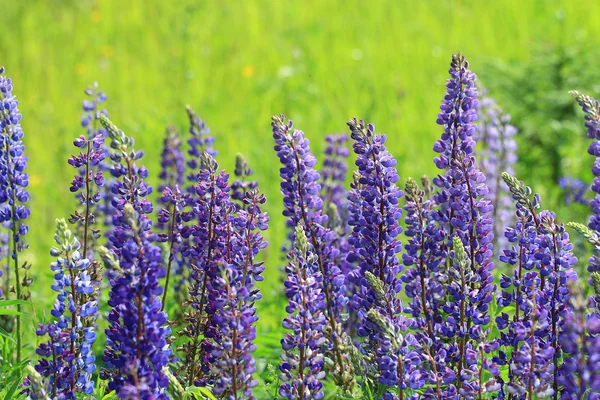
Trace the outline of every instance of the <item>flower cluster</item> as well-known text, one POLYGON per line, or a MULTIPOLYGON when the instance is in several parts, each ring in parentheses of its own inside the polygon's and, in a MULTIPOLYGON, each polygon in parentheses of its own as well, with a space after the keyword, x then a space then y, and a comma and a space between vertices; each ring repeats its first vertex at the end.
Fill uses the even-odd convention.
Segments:
POLYGON ((163 392, 169 383, 163 371, 172 354, 167 342, 171 330, 166 326, 167 316, 161 310, 160 296, 163 291, 158 279, 165 277, 159 248, 154 243, 156 236, 152 229, 152 224, 147 215, 152 212, 152 204, 146 198, 152 191, 145 181, 149 173, 145 168, 136 166, 136 162, 143 157, 143 153, 133 150, 133 139, 127 136, 102 114, 100 120, 106 129, 111 140, 111 159, 113 163, 111 173, 116 180, 112 187, 115 212, 113 219, 115 226, 109 237, 109 249, 102 250, 102 255, 111 287, 108 304, 111 308, 108 317, 110 325, 106 330, 107 344, 103 358, 107 368, 101 372, 102 377, 109 380, 109 388, 122 398, 168 398, 163 392))
POLYGON ((187 167, 192 171, 187 177, 189 185, 190 185, 187 190, 192 195, 194 191, 193 185, 194 186, 198 180, 197 173, 200 167, 201 157, 205 152, 214 157, 218 154, 212 146, 214 142, 215 138, 210 135, 210 130, 206 124, 190 106, 186 106, 186 109, 189 120, 190 127, 189 128, 190 137, 187 141, 188 145, 188 152, 187 167))
POLYGON ((396 161, 385 147, 386 135, 375 133, 373 124, 365 125, 363 121, 351 119, 348 123, 353 141, 353 148, 357 157, 358 179, 349 200, 349 223, 351 227, 349 261, 358 263, 358 270, 353 279, 358 290, 353 297, 351 306, 359 316, 358 335, 367 338, 363 345, 366 351, 371 350, 375 351, 380 372, 379 381, 386 386, 397 386, 403 391, 409 386, 414 389, 423 384, 419 379, 410 381, 412 371, 408 367, 402 345, 392 345, 389 333, 382 327, 390 325, 401 331, 407 328, 399 296, 402 288, 402 281, 398 278, 402 268, 397 255, 402 249, 398 236, 402 230, 398 223, 403 212, 398 204, 403 192, 395 185, 399 178, 395 167, 396 161), (377 295, 375 288, 369 283, 367 275, 372 272, 382 286, 382 295, 377 295), (378 312, 379 322, 368 317, 368 312, 378 312), (382 324, 382 319, 388 322, 382 324))
POLYGON ((600 346, 600 316, 597 312, 587 315, 587 302, 578 283, 573 281, 568 283, 571 293, 571 300, 572 312, 567 313, 563 330, 560 335, 559 340, 565 358, 559 370, 558 381, 564 389, 561 395, 561 399, 583 399, 588 392, 600 394, 600 346))
MULTIPOLYGON (((26 204, 30 198, 27 189, 29 178, 26 172, 27 164, 27 158, 24 153, 25 148, 23 142, 24 134, 20 124, 22 117, 18 108, 19 102, 13 94, 12 79, 4 75, 5 69, 0 66, 0 224, 10 232, 10 237, 8 241, 9 249, 8 254, 14 266, 14 284, 17 300, 21 300, 25 297, 22 292, 23 283, 27 283, 28 279, 20 277, 23 266, 19 265, 19 255, 26 247, 22 237, 28 232, 28 226, 24 223, 31 213, 26 204)), ((21 318, 18 314, 16 318, 17 340, 17 362, 21 357, 21 318)), ((17 305, 17 311, 21 312, 21 305, 17 305)), ((7 267, 12 263, 8 260, 7 267)))
POLYGON ((573 203, 576 203, 584 205, 589 205, 589 201, 586 197, 589 189, 589 185, 579 179, 572 177, 561 177, 558 182, 560 188, 564 190, 565 196, 565 205, 569 205, 573 203))
MULTIPOLYGON (((40 358, 34 369, 42 376, 42 385, 46 392, 53 398, 75 399, 78 392, 89 394, 93 392, 94 384, 90 377, 96 368, 92 347, 96 339, 95 329, 92 322, 96 319, 98 304, 94 294, 95 288, 89 273, 90 261, 82 255, 80 242, 69 229, 65 220, 56 220, 55 242, 60 247, 52 248, 50 254, 58 259, 51 265, 55 281, 52 288, 58 295, 51 313, 56 320, 40 325, 36 335, 48 337, 48 341, 40 344, 36 352, 40 358)), ((34 379, 30 377, 26 382, 29 392, 35 388, 34 379)))
POLYGON ((182 145, 179 133, 175 127, 171 126, 166 128, 165 137, 163 141, 163 148, 161 153, 160 172, 158 176, 161 182, 157 190, 162 193, 167 187, 174 190, 176 186, 183 187, 185 176, 185 164, 184 155, 180 145, 182 145))
POLYGON ((514 175, 514 165, 517 160, 516 150, 517 146, 514 138, 518 131, 514 126, 510 124, 511 119, 510 115, 504 113, 494 100, 485 96, 480 102, 479 113, 481 119, 479 129, 477 133, 478 139, 478 145, 482 146, 482 151, 478 153, 477 163, 478 167, 486 177, 486 183, 489 190, 488 197, 493 207, 492 217, 494 229, 495 247, 506 247, 506 242, 502 231, 503 227, 512 225, 514 218, 511 201, 509 194, 502 185, 501 173, 505 172, 514 175))
POLYGON ((287 279, 285 283, 285 292, 288 302, 286 309, 288 315, 283 322, 283 327, 291 331, 281 341, 283 351, 281 356, 282 362, 280 366, 282 383, 279 390, 280 395, 289 400, 298 400, 321 399, 325 396, 322 390, 322 382, 325 378, 323 345, 327 342, 324 333, 326 323, 325 312, 325 300, 320 283, 322 279, 317 260, 317 256, 313 253, 303 228, 298 224, 295 229, 296 235, 294 247, 288 254, 288 263, 286 267, 287 279))
POLYGON ((231 198, 236 204, 237 208, 241 208, 245 207, 244 200, 246 193, 257 188, 259 183, 248 179, 253 175, 253 171, 249 166, 243 155, 238 153, 236 156, 234 174, 236 178, 231 185, 231 192, 232 190, 231 198))
MULTIPOLYGON (((594 180, 591 188, 595 195, 594 199, 590 203, 592 210, 592 215, 589 221, 589 227, 596 232, 600 232, 600 102, 587 95, 572 90, 571 94, 582 108, 585 115, 585 126, 587 129, 587 137, 593 141, 588 148, 588 153, 595 157, 594 165, 592 169, 594 180)), ((590 259, 588 269, 589 273, 600 272, 600 253, 596 252, 590 259)))
POLYGON ((444 132, 434 146, 434 151, 440 153, 434 164, 446 173, 437 177, 434 182, 440 190, 433 198, 439 205, 439 210, 434 217, 446 230, 447 235, 452 241, 447 244, 453 248, 454 237, 459 237, 469 258, 469 270, 467 271, 454 261, 448 271, 450 282, 447 286, 448 300, 442 307, 447 317, 441 332, 444 336, 457 342, 449 349, 457 359, 456 365, 459 393, 463 396, 470 396, 482 390, 479 371, 483 366, 473 361, 472 356, 478 352, 472 348, 471 341, 479 341, 486 335, 482 328, 490 322, 488 311, 493 289, 491 271, 495 266, 491 260, 493 235, 491 214, 494 208, 487 198, 488 189, 485 183, 485 176, 475 166, 474 150, 478 102, 475 84, 476 76, 468 69, 469 65, 463 55, 454 54, 449 71, 451 76, 446 85, 447 90, 436 122, 444 127, 444 132))
POLYGON ((353 379, 350 360, 344 350, 347 341, 342 330, 342 316, 348 301, 344 275, 336 260, 339 260, 339 250, 334 246, 335 234, 331 229, 326 228, 327 218, 322 209, 323 202, 320 196, 319 174, 315 169, 316 159, 310 151, 310 146, 302 131, 294 129, 291 121, 286 123, 284 115, 272 117, 272 129, 276 152, 283 167, 280 170, 281 183, 280 187, 283 195, 284 209, 283 214, 287 219, 287 226, 293 230, 298 225, 302 226, 313 247, 322 277, 322 288, 325 298, 325 312, 328 324, 327 332, 329 341, 328 346, 335 364, 331 374, 338 384, 348 389, 351 387, 353 379))
POLYGON ((347 219, 347 213, 346 209, 347 199, 347 192, 344 185, 348 168, 346 163, 349 153, 346 143, 348 142, 348 136, 344 133, 335 135, 329 135, 325 137, 326 144, 324 155, 323 165, 320 171, 321 183, 321 194, 324 204, 323 208, 327 211, 333 206, 340 221, 338 225, 344 226, 347 219))

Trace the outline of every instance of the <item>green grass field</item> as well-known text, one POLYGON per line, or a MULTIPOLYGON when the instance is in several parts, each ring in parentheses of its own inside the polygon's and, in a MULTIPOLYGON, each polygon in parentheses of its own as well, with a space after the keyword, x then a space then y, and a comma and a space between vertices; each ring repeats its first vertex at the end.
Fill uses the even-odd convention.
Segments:
MULTIPOLYGON (((192 105, 206 121, 215 137, 221 166, 231 171, 237 151, 246 155, 267 198, 272 223, 267 235, 269 242, 259 332, 266 334, 278 330, 283 309, 272 299, 280 291, 278 275, 279 251, 285 234, 278 175, 279 165, 271 143, 270 116, 283 112, 311 137, 315 154, 320 155, 324 134, 346 130, 345 120, 354 115, 374 123, 378 130, 388 134, 390 147, 398 160, 401 178, 435 174, 432 145, 441 132, 435 121, 452 52, 465 52, 475 73, 494 79, 484 68, 495 61, 528 63, 533 60, 536 49, 545 46, 592 46, 600 35, 600 3, 588 1, 304 1, 120 1, 0 0, 0 62, 13 79, 23 116, 32 192, 28 258, 33 264, 33 297, 39 314, 53 301, 49 264, 55 218, 68 216, 76 204, 68 189, 73 170, 65 163, 72 150, 72 139, 83 132, 79 125, 84 86, 96 81, 109 97, 106 105, 112 120, 136 140, 136 147, 146 152, 146 163, 155 184, 164 127, 171 123, 187 131, 186 104, 192 105)), ((583 127, 580 138, 574 138, 572 146, 584 148, 583 127)), ((521 179, 527 180, 530 171, 519 170, 521 179)), ((580 157, 586 169, 593 161, 580 157)), ((508 93, 498 93, 499 98, 508 98, 508 93)))

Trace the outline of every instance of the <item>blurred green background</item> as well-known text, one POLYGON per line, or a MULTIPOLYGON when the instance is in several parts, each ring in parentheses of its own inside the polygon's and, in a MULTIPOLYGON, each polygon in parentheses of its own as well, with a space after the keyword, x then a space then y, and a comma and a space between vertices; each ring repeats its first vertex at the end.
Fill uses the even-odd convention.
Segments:
MULTIPOLYGON (((184 106, 190 103, 206 121, 215 137, 221 166, 231 171, 237 151, 246 155, 269 202, 267 208, 272 219, 268 240, 266 280, 261 284, 266 297, 260 306, 261 341, 278 328, 283 310, 275 299, 280 290, 278 275, 279 251, 285 234, 278 175, 279 164, 271 145, 270 116, 284 112, 311 140, 315 154, 320 155, 325 134, 345 130, 346 119, 355 115, 375 124, 378 131, 387 133, 391 150, 397 158, 402 181, 408 176, 435 175, 432 146, 442 132, 435 122, 452 53, 462 50, 492 96, 511 114, 520 130, 518 176, 543 194, 544 206, 557 208, 563 220, 585 220, 588 210, 583 206, 564 207, 555 182, 560 175, 578 176, 590 183, 592 159, 587 154, 583 122, 566 91, 575 88, 597 96, 600 86, 597 42, 600 35, 600 2, 587 1, 267 1, 188 1, 108 0, 104 1, 0 0, 0 62, 12 78, 23 116, 32 192, 28 258, 33 264, 35 305, 51 304, 49 257, 55 218, 68 216, 76 204, 68 190, 73 171, 65 162, 73 150, 72 139, 83 132, 80 124, 83 89, 95 80, 110 98, 106 104, 112 120, 136 140, 137 147, 146 151, 145 161, 155 185, 164 127, 173 123, 186 133, 187 121, 184 106)), ((276 345, 280 333, 274 332, 271 337, 276 345)))

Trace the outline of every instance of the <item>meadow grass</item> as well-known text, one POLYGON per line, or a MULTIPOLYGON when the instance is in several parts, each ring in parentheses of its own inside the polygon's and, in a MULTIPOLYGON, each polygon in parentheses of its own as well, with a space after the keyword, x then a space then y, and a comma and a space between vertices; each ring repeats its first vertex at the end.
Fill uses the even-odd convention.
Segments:
MULTIPOLYGON (((110 98, 106 105, 112 120, 137 140, 136 148, 144 149, 153 184, 157 182, 158 161, 165 125, 172 124, 187 132, 186 104, 191 104, 206 121, 215 137, 220 165, 232 172, 236 152, 245 154, 267 198, 271 224, 268 232, 267 267, 262 288, 266 298, 259 305, 259 339, 278 346, 280 320, 284 311, 277 299, 281 291, 278 268, 285 230, 279 187, 279 163, 271 147, 270 116, 284 112, 311 140, 316 156, 320 154, 325 133, 346 131, 345 121, 354 115, 376 124, 378 131, 388 133, 388 146, 397 159, 401 178, 435 174, 432 145, 442 132, 435 122, 452 52, 461 51, 470 59, 473 71, 485 77, 485 66, 494 60, 529 63, 540 46, 592 44, 600 34, 600 3, 577 1, 324 1, 177 1, 112 0, 98 1, 0 0, 0 62, 12 78, 22 111, 32 193, 28 259, 33 263, 33 298, 39 314, 53 302, 49 253, 55 218, 68 216, 76 204, 68 190, 72 169, 65 163, 72 150, 72 139, 83 132, 79 124, 84 87, 95 80, 110 98)), ((531 171, 518 169, 518 176, 543 194, 545 189, 528 180, 531 171)), ((583 148, 584 133, 573 139, 572 147, 583 148)), ((556 204, 554 198, 545 203, 546 207, 556 204)), ((26 350, 33 356, 33 345, 26 350)))

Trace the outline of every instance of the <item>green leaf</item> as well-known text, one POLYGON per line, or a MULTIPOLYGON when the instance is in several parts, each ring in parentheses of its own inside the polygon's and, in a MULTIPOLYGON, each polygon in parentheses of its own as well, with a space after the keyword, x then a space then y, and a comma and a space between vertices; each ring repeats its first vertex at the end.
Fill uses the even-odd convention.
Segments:
POLYGON ((15 310, 5 309, 0 309, 0 315, 18 315, 23 316, 27 314, 20 312, 19 312, 15 310))
POLYGON ((17 305, 28 305, 29 303, 28 301, 22 300, 18 300, 15 299, 11 300, 0 300, 0 307, 5 307, 17 305))
POLYGON ((186 388, 186 394, 188 394, 192 395, 191 399, 202 400, 202 399, 217 400, 214 396, 208 389, 200 387, 190 387, 186 388), (199 397, 196 396, 201 396, 199 397))

